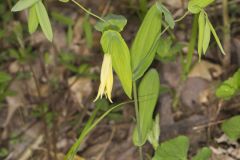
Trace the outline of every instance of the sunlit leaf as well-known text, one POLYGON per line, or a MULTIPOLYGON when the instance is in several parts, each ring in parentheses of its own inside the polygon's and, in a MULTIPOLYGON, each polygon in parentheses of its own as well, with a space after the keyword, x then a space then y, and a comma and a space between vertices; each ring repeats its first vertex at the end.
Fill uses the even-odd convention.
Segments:
POLYGON ((160 129, 160 117, 158 113, 155 119, 155 121, 153 120, 152 128, 151 129, 148 133, 148 140, 152 145, 155 150, 156 150, 159 145, 160 129))
POLYGON ((205 54, 209 45, 211 33, 210 28, 208 23, 206 21, 204 31, 203 47, 203 53, 205 54))
POLYGON ((235 116, 227 120, 223 123, 221 127, 223 131, 230 139, 237 140, 239 137, 240 139, 240 126, 239 128, 240 120, 240 115, 236 116, 235 116))
POLYGON ((130 60, 130 55, 128 47, 121 35, 117 31, 111 30, 109 30, 104 32, 101 39, 101 43, 104 53, 108 53, 111 54, 112 58, 113 67, 118 76, 120 80, 122 85, 125 92, 128 96, 130 99, 132 96, 132 76, 130 60))
POLYGON ((194 156, 192 160, 209 160, 211 156, 212 153, 210 149, 206 147, 203 148, 199 151, 198 152, 196 156, 194 156))
POLYGON ((134 133, 135 134, 134 137, 133 141, 136 146, 141 146, 146 142, 147 138, 149 132, 152 127, 152 124, 153 112, 158 99, 160 86, 160 82, 158 72, 154 69, 150 69, 143 78, 139 86, 138 92, 139 110, 139 121, 140 125, 141 139, 137 138, 139 137, 138 133, 137 128, 135 128, 134 133))
POLYGON ((213 2, 215 0, 190 0, 188 4, 188 10, 192 13, 196 13, 194 14, 198 13, 204 8, 213 2))
POLYGON ((36 3, 36 11, 39 22, 41 27, 43 31, 43 32, 49 41, 52 41, 53 37, 52 29, 50 21, 45 7, 42 2, 43 1, 38 1, 40 2, 36 3))
POLYGON ((161 31, 162 20, 162 16, 161 12, 157 9, 157 5, 155 4, 150 8, 145 17, 138 31, 131 48, 131 52, 132 68, 134 75, 133 79, 136 80, 140 78, 145 72, 148 68, 152 62, 155 56, 157 48, 157 38, 161 31))
POLYGON ((31 32, 31 34, 35 32, 37 29, 39 23, 36 11, 36 4, 34 4, 34 5, 30 7, 28 15, 28 28, 30 34, 31 32))
POLYGON ((175 25, 175 23, 173 17, 171 13, 163 4, 159 3, 157 3, 157 6, 158 10, 164 14, 165 20, 170 27, 171 28, 173 29, 175 25))
POLYGON ((184 136, 180 136, 162 143, 157 149, 153 158, 153 160, 187 160, 187 154, 189 146, 189 141, 187 137, 184 136))
POLYGON ((205 22, 205 18, 204 11, 201 11, 199 15, 198 23, 199 25, 198 41, 198 51, 199 59, 201 58, 203 46, 204 32, 205 22))
POLYGON ((222 98, 226 100, 230 99, 231 98, 237 94, 240 90, 240 68, 233 76, 226 80, 217 88, 216 92, 216 96, 220 98, 222 98))
POLYGON ((223 55, 224 54, 225 56, 225 52, 222 46, 217 34, 214 28, 208 18, 207 20, 206 20, 209 25, 211 31, 220 49, 223 55))
POLYGON ((19 0, 13 7, 11 10, 13 12, 21 11, 30 7, 34 4, 38 2, 39 1, 41 0, 19 0))
POLYGON ((100 22, 99 20, 95 26, 95 29, 99 31, 103 32, 107 30, 114 30, 119 32, 123 30, 123 29, 127 23, 127 19, 124 16, 112 14, 110 14, 103 18, 105 20, 105 22, 101 21, 100 22))

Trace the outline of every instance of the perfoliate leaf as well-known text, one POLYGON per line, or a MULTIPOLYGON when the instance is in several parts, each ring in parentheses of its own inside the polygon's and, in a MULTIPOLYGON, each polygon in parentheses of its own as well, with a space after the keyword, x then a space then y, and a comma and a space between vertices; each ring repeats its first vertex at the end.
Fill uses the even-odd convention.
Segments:
POLYGON ((152 124, 153 112, 158 99, 160 86, 160 82, 158 72, 154 69, 150 69, 143 78, 139 86, 138 92, 139 110, 139 119, 141 135, 141 139, 137 138, 139 137, 138 134, 137 129, 134 130, 134 136, 135 134, 133 141, 136 146, 141 146, 146 142, 147 138, 149 132, 152 127, 152 124))
POLYGON ((124 40, 118 32, 113 30, 109 30, 104 32, 101 39, 101 43, 104 53, 108 53, 111 54, 112 58, 113 67, 118 76, 120 80, 122 85, 125 92, 128 96, 130 99, 132 96, 132 76, 130 60, 130 55, 128 47, 125 42, 124 40))
POLYGON ((198 41, 198 51, 199 59, 201 58, 203 47, 204 32, 205 24, 205 18, 204 11, 201 11, 199 15, 198 23, 199 25, 198 41))
POLYGON ((206 22, 208 23, 211 31, 220 49, 223 55, 224 54, 225 56, 225 52, 222 46, 217 34, 214 28, 208 18, 207 18, 206 22))
POLYGON ((158 2, 157 3, 157 7, 160 12, 164 14, 165 20, 172 30, 174 28, 175 24, 173 17, 171 13, 165 6, 158 2))
POLYGON ((36 11, 36 4, 35 4, 31 6, 29 10, 28 17, 28 28, 30 34, 31 32, 31 34, 35 32, 37 29, 39 23, 36 11))
POLYGON ((206 147, 203 148, 199 151, 198 152, 196 156, 194 156, 192 160, 209 160, 211 156, 212 153, 210 149, 206 147))
POLYGON ((188 9, 190 12, 195 14, 198 13, 204 8, 213 2, 215 0, 190 0, 188 4, 188 9))
POLYGON ((189 146, 189 141, 187 137, 183 136, 180 136, 162 143, 157 149, 153 158, 153 160, 187 160, 187 154, 189 146))
POLYGON ((217 88, 216 92, 216 96, 220 98, 222 98, 226 100, 230 99, 231 98, 237 94, 240 90, 240 68, 234 75, 225 81, 217 88))
POLYGON ((49 18, 45 7, 42 2, 43 1, 40 1, 36 3, 36 11, 39 22, 41 27, 43 31, 43 32, 47 38, 48 40, 52 42, 53 36, 51 24, 49 18))
POLYGON ((105 20, 105 22, 101 21, 98 21, 95 26, 95 29, 99 31, 103 32, 107 30, 115 30, 119 32, 123 30, 123 29, 127 23, 127 19, 124 16, 112 14, 110 14, 103 18, 105 20))
POLYGON ((208 23, 207 21, 205 24, 204 32, 203 47, 203 53, 205 54, 207 49, 209 45, 211 33, 209 24, 208 23))
POLYGON ((240 121, 240 116, 238 115, 239 116, 235 116, 227 120, 223 123, 221 127, 223 131, 229 138, 233 140, 238 140, 236 139, 240 138, 240 126, 239 128, 240 121))
POLYGON ((11 10, 13 12, 21 11, 30 7, 34 4, 38 2, 39 1, 41 0, 19 0, 13 7, 11 10))
POLYGON ((157 38, 161 31, 162 20, 162 16, 161 12, 157 9, 157 5, 155 4, 150 8, 145 17, 138 31, 131 48, 131 50, 132 70, 134 74, 134 78, 132 79, 136 80, 140 78, 145 72, 148 68, 152 62, 155 56, 157 47, 157 38))

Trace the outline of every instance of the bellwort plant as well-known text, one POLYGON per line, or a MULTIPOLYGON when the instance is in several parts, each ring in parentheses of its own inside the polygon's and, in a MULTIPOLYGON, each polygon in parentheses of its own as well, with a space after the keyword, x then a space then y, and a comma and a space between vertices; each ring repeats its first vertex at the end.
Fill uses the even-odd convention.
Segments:
MULTIPOLYGON (((158 71, 150 66, 155 58, 159 48, 162 44, 162 36, 168 30, 174 29, 176 23, 181 21, 188 15, 193 14, 198 20, 198 52, 200 60, 202 54, 205 54, 210 42, 211 34, 212 33, 222 53, 225 54, 222 46, 213 26, 210 21, 204 8, 210 4, 215 0, 190 0, 188 4, 188 10, 182 16, 175 20, 169 10, 160 2, 156 1, 146 12, 146 13, 130 48, 126 43, 121 34, 128 20, 122 15, 109 14, 104 17, 100 17, 83 7, 80 3, 75 0, 58 0, 65 3, 73 3, 90 15, 100 20, 95 24, 95 29, 103 34, 100 41, 103 52, 103 59, 100 77, 100 83, 97 95, 94 102, 105 95, 108 100, 113 103, 111 94, 113 86, 113 71, 115 72, 121 83, 123 90, 129 98, 129 101, 118 104, 111 108, 101 116, 97 118, 95 112, 91 115, 88 121, 82 131, 78 139, 70 149, 64 158, 67 160, 72 160, 77 152, 84 138, 94 129, 96 125, 112 111, 117 108, 128 103, 134 103, 136 118, 136 126, 133 133, 133 144, 139 148, 139 159, 143 160, 145 156, 141 147, 148 141, 152 146, 155 151, 152 160, 187 160, 188 155, 189 141, 187 137, 181 136, 165 142, 159 143, 160 130, 159 121, 159 115, 154 116, 154 111, 160 92, 160 81, 158 71)), ((13 12, 28 10, 28 24, 29 32, 32 33, 36 31, 39 25, 48 40, 52 42, 53 36, 51 24, 45 7, 42 0, 19 0, 12 9, 13 12)), ((206 160, 210 157, 211 152, 208 148, 204 148, 192 159, 197 159, 204 156, 202 160, 206 160)), ((140 6, 145 13, 146 6, 140 6)), ((192 46, 195 46, 195 41, 193 41, 192 46)), ((193 54, 192 51, 187 54, 193 54)), ((186 62, 191 63, 191 61, 186 62)))

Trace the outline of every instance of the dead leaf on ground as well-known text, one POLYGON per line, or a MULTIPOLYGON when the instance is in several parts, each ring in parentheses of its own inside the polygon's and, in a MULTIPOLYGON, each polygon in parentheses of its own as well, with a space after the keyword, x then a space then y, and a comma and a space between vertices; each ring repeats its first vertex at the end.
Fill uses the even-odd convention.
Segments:
POLYGON ((188 76, 189 77, 199 77, 205 79, 209 81, 211 81, 216 78, 220 76, 223 72, 221 66, 217 64, 214 64, 210 62, 204 60, 200 60, 202 61, 196 63, 193 67, 188 76))
POLYGON ((78 104, 83 105, 83 103, 84 99, 89 97, 92 92, 92 84, 91 79, 87 78, 79 78, 74 76, 74 77, 69 78, 68 80, 68 84, 70 88, 72 94, 74 98, 75 102, 80 103, 78 104))

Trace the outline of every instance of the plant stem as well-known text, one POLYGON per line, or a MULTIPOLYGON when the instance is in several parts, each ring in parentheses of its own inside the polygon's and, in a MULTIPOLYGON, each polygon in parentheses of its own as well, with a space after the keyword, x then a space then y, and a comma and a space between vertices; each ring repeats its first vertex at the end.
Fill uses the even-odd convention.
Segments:
POLYGON ((184 13, 184 15, 179 18, 173 21, 175 22, 175 23, 183 20, 190 12, 188 11, 184 13))
MULTIPOLYGON (((138 138, 139 142, 142 138, 141 132, 141 128, 139 120, 139 111, 138 100, 137 89, 136 85, 136 81, 134 81, 133 84, 133 88, 134 102, 135 108, 136 120, 137 126, 138 138)), ((142 148, 143 147, 139 146, 139 152, 140 160, 143 160, 143 157, 142 148)))
POLYGON ((102 18, 91 12, 81 5, 81 4, 74 0, 71 1, 74 3, 84 11, 90 15, 91 15, 96 18, 104 22, 106 21, 102 18))
POLYGON ((223 7, 223 20, 224 28, 223 45, 225 50, 227 54, 224 56, 223 60, 223 64, 226 69, 230 64, 231 62, 231 41, 230 28, 229 15, 228 4, 228 0, 224 0, 222 1, 223 7))
POLYGON ((92 114, 90 118, 84 128, 82 132, 77 140, 72 146, 65 157, 64 156, 64 160, 73 160, 74 157, 77 152, 77 151, 85 137, 99 124, 102 120, 103 119, 110 113, 114 110, 121 106, 125 105, 126 104, 133 103, 133 101, 126 101, 128 102, 123 102, 119 104, 116 105, 108 110, 104 113, 98 118, 95 121, 95 117, 96 113, 92 114))
POLYGON ((187 54, 186 63, 184 65, 184 74, 183 74, 181 79, 186 79, 186 78, 188 74, 192 63, 192 59, 194 51, 194 48, 196 44, 197 38, 198 21, 198 16, 196 15, 195 14, 194 18, 192 30, 190 41, 188 45, 188 50, 187 54))

